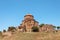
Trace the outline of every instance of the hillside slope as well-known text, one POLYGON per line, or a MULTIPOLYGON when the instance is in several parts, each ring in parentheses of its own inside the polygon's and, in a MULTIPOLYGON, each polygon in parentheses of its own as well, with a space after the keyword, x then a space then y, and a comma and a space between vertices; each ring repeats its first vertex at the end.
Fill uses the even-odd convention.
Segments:
MULTIPOLYGON (((34 33, 36 32, 26 33, 28 32, 23 33, 17 32, 18 33, 14 33, 11 37, 6 37, 2 38, 2 40, 60 40, 60 32, 52 33, 54 32, 40 32, 36 33, 38 32, 34 33)), ((1 40, 1 38, 0 39, 1 40)))

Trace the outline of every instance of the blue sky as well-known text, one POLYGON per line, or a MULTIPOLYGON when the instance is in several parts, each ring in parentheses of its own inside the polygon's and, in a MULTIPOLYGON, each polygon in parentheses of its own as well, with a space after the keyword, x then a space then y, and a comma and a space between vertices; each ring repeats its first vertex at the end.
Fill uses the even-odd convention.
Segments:
POLYGON ((37 20, 40 24, 43 23, 48 24, 52 24, 58 26, 60 26, 60 0, 0 0, 0 31, 2 31, 4 29, 8 30, 6 29, 10 26, 16 26, 20 25, 20 24, 24 18, 24 14, 25 15, 28 13, 32 14, 35 18, 35 20, 37 20))

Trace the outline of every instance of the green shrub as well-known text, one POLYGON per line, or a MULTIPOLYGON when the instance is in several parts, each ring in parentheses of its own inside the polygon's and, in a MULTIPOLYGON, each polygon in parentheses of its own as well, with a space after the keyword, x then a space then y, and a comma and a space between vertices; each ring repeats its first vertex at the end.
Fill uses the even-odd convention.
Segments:
POLYGON ((0 30, 0 36, 2 36, 2 32, 0 30))
POLYGON ((43 27, 44 25, 45 24, 40 24, 40 27, 43 27))
POLYGON ((32 27, 32 32, 39 32, 39 28, 35 26, 32 27))
POLYGON ((11 31, 13 32, 17 29, 15 27, 11 26, 12 27, 8 27, 8 31, 11 31))
POLYGON ((3 32, 6 32, 6 30, 3 30, 3 32))
POLYGON ((60 30, 60 26, 57 26, 57 29, 60 30))

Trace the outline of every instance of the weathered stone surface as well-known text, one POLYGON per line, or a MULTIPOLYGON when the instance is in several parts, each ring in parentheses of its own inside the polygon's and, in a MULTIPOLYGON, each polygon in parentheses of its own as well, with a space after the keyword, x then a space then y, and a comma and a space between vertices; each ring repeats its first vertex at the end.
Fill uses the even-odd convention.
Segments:
POLYGON ((21 26, 18 26, 19 31, 24 32, 31 32, 31 28, 34 26, 37 26, 38 27, 40 32, 43 31, 54 31, 53 25, 47 24, 45 24, 41 27, 39 27, 39 22, 38 22, 35 20, 33 15, 29 14, 28 14, 24 16, 24 19, 20 25, 21 26))
POLYGON ((39 23, 35 20, 33 15, 29 14, 28 14, 24 16, 24 21, 23 19, 22 23, 19 28, 23 29, 24 31, 31 32, 31 28, 34 26, 38 26, 39 23))
POLYGON ((47 24, 43 25, 41 28, 40 26, 40 31, 54 31, 53 25, 47 24))

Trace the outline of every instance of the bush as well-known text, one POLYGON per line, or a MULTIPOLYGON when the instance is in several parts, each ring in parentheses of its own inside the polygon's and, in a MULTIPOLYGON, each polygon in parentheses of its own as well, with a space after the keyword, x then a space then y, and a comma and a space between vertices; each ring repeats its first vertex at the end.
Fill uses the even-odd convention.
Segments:
POLYGON ((6 32, 6 30, 3 30, 3 32, 6 32))
POLYGON ((40 27, 43 27, 44 25, 45 24, 40 24, 40 27))
POLYGON ((16 28, 12 26, 8 28, 8 31, 10 31, 14 32, 16 29, 16 28))
POLYGON ((0 36, 2 36, 2 32, 0 30, 0 36))
POLYGON ((60 30, 60 26, 57 26, 57 29, 60 30))
POLYGON ((1 30, 0 33, 2 33, 1 30))
POLYGON ((39 32, 39 28, 34 26, 33 28, 32 26, 32 32, 39 32))

